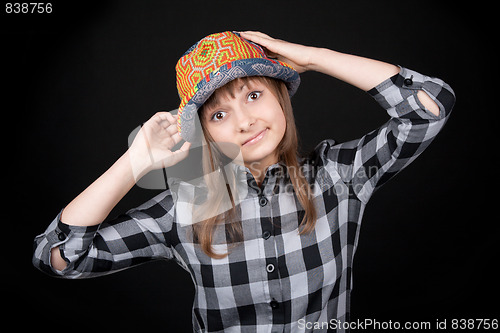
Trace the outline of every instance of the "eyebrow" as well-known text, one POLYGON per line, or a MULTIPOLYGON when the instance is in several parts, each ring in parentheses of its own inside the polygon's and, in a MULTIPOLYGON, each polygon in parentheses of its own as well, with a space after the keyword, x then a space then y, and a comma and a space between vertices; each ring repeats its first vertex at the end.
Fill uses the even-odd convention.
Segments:
MULTIPOLYGON (((223 102, 220 99, 220 95, 215 98, 211 96, 204 104, 202 115, 205 116, 210 117, 210 116, 209 112, 205 112, 205 111, 209 111, 211 112, 220 107, 223 102)), ((251 80, 244 80, 242 85, 238 87, 234 83, 230 82, 226 84, 228 85, 232 85, 232 86, 230 90, 228 86, 227 88, 229 89, 224 89, 226 93, 230 93, 229 94, 232 98, 236 98, 234 92, 239 90, 240 92, 244 89, 245 85, 248 89, 253 89, 254 87, 254 80, 250 79, 251 80), (250 85, 248 84, 250 81, 250 85)), ((257 84, 259 83, 258 81, 257 84)))
MULTIPOLYGON (((218 97, 215 101, 215 103, 211 103, 211 105, 209 105, 209 108, 212 109, 219 107, 222 103, 218 97)), ((244 87, 248 87, 246 82, 244 82, 239 88, 240 93, 242 91, 244 87)), ((234 94, 231 92, 229 92, 232 98, 235 98, 234 94)))

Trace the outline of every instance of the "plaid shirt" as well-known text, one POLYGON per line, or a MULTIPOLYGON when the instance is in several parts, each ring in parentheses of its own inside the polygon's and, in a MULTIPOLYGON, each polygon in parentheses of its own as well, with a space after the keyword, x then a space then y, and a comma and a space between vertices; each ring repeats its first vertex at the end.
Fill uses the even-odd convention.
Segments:
MULTIPOLYGON (((230 249, 229 255, 222 259, 209 258, 189 236, 190 223, 182 196, 173 194, 172 187, 144 204, 117 218, 92 227, 79 227, 63 224, 57 216, 44 233, 35 238, 34 265, 46 273, 67 278, 93 277, 113 272, 154 259, 173 259, 191 274, 195 287, 195 295, 192 320, 194 332, 283 332, 326 331, 332 320, 349 321, 350 294, 352 287, 352 267, 364 208, 375 190, 410 163, 428 146, 446 122, 455 101, 452 89, 442 80, 425 76, 402 67, 400 73, 383 82, 369 92, 391 117, 383 126, 354 141, 335 145, 332 140, 325 140, 316 147, 309 158, 303 160, 303 171, 312 186, 318 216, 315 229, 311 233, 299 235, 298 226, 304 213, 286 175, 280 163, 269 167, 261 188, 254 186, 252 175, 247 171, 248 190, 244 199, 239 203, 244 240, 230 249), (440 109, 439 115, 435 116, 424 108, 416 96, 421 88, 436 102, 440 109), (50 264, 50 249, 57 246, 68 265, 63 271, 54 270, 50 264)), ((213 244, 216 250, 227 251, 224 228, 216 231, 213 244)))

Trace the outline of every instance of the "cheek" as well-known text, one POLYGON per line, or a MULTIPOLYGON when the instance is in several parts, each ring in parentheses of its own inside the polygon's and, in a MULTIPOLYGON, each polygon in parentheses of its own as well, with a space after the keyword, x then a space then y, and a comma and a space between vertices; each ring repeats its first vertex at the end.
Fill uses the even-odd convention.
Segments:
POLYGON ((221 124, 216 126, 212 126, 209 124, 206 125, 206 131, 207 129, 210 134, 210 135, 215 142, 231 142, 231 138, 233 137, 232 132, 230 128, 228 128, 227 124, 221 124))
POLYGON ((240 146, 231 141, 232 135, 227 135, 227 133, 218 126, 216 128, 212 128, 206 127, 209 132, 211 137, 216 145, 218 150, 223 154, 232 160, 236 158, 240 152, 240 146))
POLYGON ((282 138, 284 135, 286 128, 286 121, 285 116, 283 112, 280 107, 278 112, 275 113, 275 116, 272 122, 275 128, 276 133, 282 138))

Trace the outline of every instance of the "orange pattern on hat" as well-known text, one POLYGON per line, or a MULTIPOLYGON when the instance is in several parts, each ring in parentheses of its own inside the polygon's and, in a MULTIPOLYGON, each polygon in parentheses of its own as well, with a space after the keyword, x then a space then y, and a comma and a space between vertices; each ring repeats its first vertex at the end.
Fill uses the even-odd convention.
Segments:
POLYGON ((176 65, 177 77, 177 88, 182 99, 189 97, 190 93, 199 82, 211 72, 216 70, 223 65, 236 60, 254 58, 266 58, 264 54, 253 45, 245 41, 231 32, 226 32, 213 34, 208 36, 199 42, 195 49, 181 58, 176 65))

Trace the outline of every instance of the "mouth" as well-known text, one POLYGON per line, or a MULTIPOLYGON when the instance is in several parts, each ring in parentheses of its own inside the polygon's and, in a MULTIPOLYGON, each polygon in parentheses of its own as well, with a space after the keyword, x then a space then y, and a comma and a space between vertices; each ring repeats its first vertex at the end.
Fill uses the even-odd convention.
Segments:
POLYGON ((245 141, 242 145, 243 146, 249 146, 255 144, 261 140, 266 134, 268 130, 267 128, 262 131, 258 133, 254 136, 245 141))

